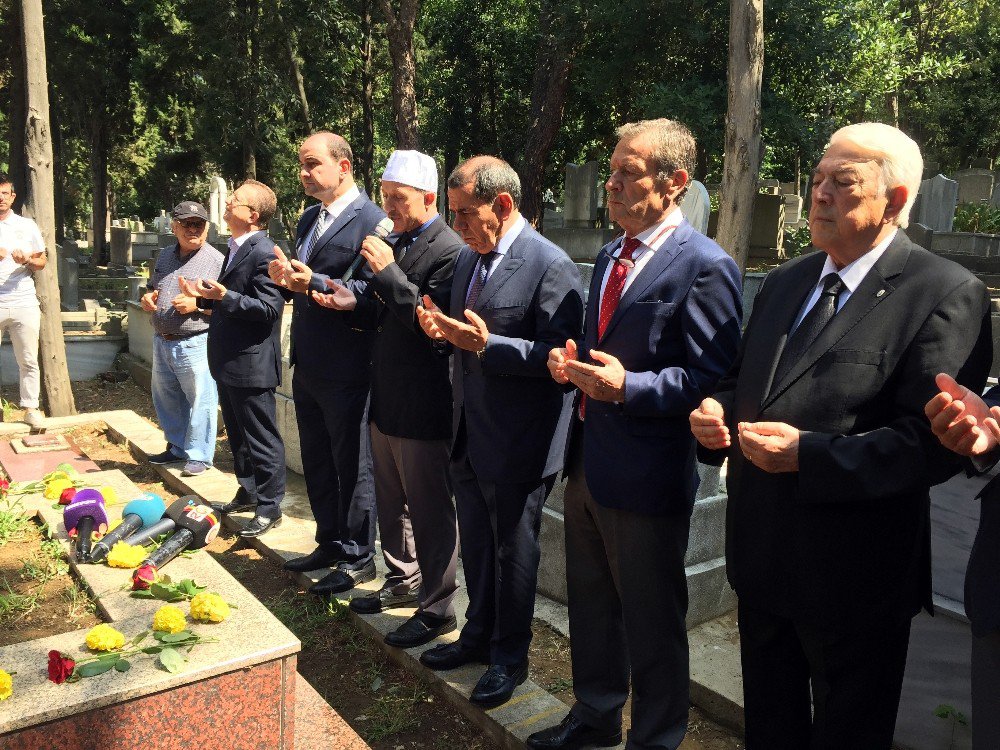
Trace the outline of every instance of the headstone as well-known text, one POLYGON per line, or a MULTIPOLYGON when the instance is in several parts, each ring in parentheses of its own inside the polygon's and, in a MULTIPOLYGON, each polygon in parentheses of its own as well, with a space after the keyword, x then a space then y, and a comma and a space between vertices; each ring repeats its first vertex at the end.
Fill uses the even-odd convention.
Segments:
POLYGON ((148 280, 146 276, 128 276, 128 301, 138 302, 142 294, 145 293, 146 284, 148 280))
POLYGON ((706 187, 700 182, 693 179, 680 205, 681 211, 685 219, 701 234, 706 234, 708 230, 708 223, 711 210, 710 200, 706 187))
POLYGON ((759 180, 759 188, 780 188, 780 181, 776 179, 771 178, 767 179, 763 179, 759 180))
POLYGON ((933 229, 920 223, 916 223, 911 221, 904 230, 908 238, 915 244, 928 250, 932 247, 934 231, 933 229))
POLYGON ((113 265, 124 266, 132 263, 132 233, 130 227, 113 226, 111 229, 111 246, 110 263, 113 265))
POLYGON ((991 170, 993 166, 993 160, 988 157, 979 157, 971 160, 970 167, 976 169, 982 169, 991 170))
POLYGON ((591 228, 599 218, 598 186, 599 174, 599 162, 589 161, 582 165, 567 164, 565 169, 564 212, 564 220, 566 228, 591 228))
POLYGON ((922 181, 919 193, 919 202, 911 213, 911 219, 937 232, 948 232, 952 231, 955 212, 959 199, 959 183, 940 174, 922 181))
POLYGON ((67 239, 63 241, 61 248, 61 256, 64 258, 70 258, 79 259, 79 245, 74 239, 67 239))
POLYGON ((79 260, 75 257, 65 257, 63 261, 63 266, 62 277, 59 282, 61 305, 65 310, 71 311, 75 311, 79 309, 79 260))
POLYGON ((780 193, 783 195, 799 195, 798 185, 794 182, 783 182, 779 184, 780 193))
POLYGON ((993 193, 994 181, 994 173, 988 169, 974 168, 955 172, 954 178, 959 183, 958 198, 958 203, 979 203, 989 201, 993 193))
POLYGON ((153 223, 156 231, 159 234, 170 233, 171 220, 166 211, 161 208, 159 216, 155 218, 153 223))
POLYGON ((750 237, 750 256, 768 261, 775 261, 783 257, 782 245, 783 241, 784 207, 784 196, 760 193, 755 196, 750 237))
POLYGON ((994 187, 990 202, 992 206, 1000 208, 1000 180, 998 180, 994 187))
POLYGON ((803 204, 803 199, 799 195, 786 193, 782 195, 784 203, 784 224, 797 224, 801 219, 803 204))
POLYGON ((209 208, 209 220, 218 227, 223 226, 223 216, 225 209, 225 202, 228 190, 225 180, 219 176, 215 176, 210 179, 209 208))
POLYGON ((939 162, 925 160, 923 164, 923 175, 924 179, 931 178, 940 172, 940 166, 939 162))

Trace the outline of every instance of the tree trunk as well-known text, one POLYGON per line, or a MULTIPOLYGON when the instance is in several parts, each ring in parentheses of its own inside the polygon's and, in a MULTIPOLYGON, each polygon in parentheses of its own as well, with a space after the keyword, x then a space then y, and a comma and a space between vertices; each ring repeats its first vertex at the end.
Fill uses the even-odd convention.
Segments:
POLYGON ((393 66, 392 75, 392 95, 396 132, 396 147, 400 149, 419 149, 419 124, 415 88, 416 66, 413 37, 418 4, 418 0, 400 0, 398 15, 393 10, 391 0, 378 0, 380 8, 386 20, 389 40, 389 51, 393 66))
POLYGON ((21 213, 29 192, 25 163, 25 124, 26 120, 24 80, 24 59, 21 47, 21 27, 19 6, 15 3, 9 22, 5 41, 10 51, 11 78, 10 83, 9 140, 8 173, 17 194, 13 207, 14 212, 21 213))
POLYGON ((42 372, 43 388, 50 416, 66 416, 76 412, 68 373, 61 319, 60 295, 57 280, 53 194, 54 188, 52 153, 48 121, 49 109, 44 30, 41 0, 21 0, 22 28, 22 48, 25 64, 26 119, 25 138, 25 162, 27 167, 30 199, 25 205, 25 214, 32 217, 39 226, 50 260, 43 269, 35 274, 36 291, 41 307, 41 327, 39 341, 39 361, 42 372))
POLYGON ((900 123, 899 116, 899 95, 897 91, 893 91, 885 93, 885 105, 890 124, 898 128, 900 123))
POLYGON ((53 137, 54 175, 54 206, 55 228, 55 243, 61 247, 65 239, 65 166, 63 150, 62 130, 57 119, 50 110, 50 124, 53 137))
POLYGON ((724 172, 721 188, 717 241, 744 271, 749 251, 754 199, 758 189, 761 143, 761 92, 763 61, 763 0, 731 0, 728 76, 728 106, 726 122, 724 172))
POLYGON ((99 110, 93 116, 90 129, 90 160, 92 183, 92 224, 94 240, 92 254, 94 265, 106 264, 108 259, 105 253, 105 238, 108 230, 109 216, 108 142, 106 126, 99 110))
POLYGON ((521 172, 523 196, 521 210, 526 219, 536 227, 540 227, 544 212, 542 199, 546 163, 562 121, 572 62, 583 34, 578 30, 571 35, 557 17, 552 2, 546 1, 541 6, 539 20, 539 37, 533 83, 529 121, 525 145, 525 155, 521 172))
POLYGON ((302 118, 306 133, 312 133, 313 127, 305 86, 304 79, 291 35, 285 33, 284 38, 285 49, 287 54, 293 82, 300 106, 302 118))
POLYGON ((363 28, 361 78, 362 110, 362 137, 359 155, 361 177, 370 198, 374 195, 374 182, 373 171, 375 132, 375 123, 373 103, 374 91, 374 78, 372 72, 372 13, 370 0, 364 0, 362 4, 362 18, 363 28))

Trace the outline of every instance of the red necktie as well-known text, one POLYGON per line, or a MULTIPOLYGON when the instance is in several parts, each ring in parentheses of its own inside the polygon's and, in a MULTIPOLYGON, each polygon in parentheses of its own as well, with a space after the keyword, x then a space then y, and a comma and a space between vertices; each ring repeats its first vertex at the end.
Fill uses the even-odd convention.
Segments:
MULTIPOLYGON (((598 340, 602 337, 619 303, 625 284, 628 268, 633 266, 614 260, 601 300, 598 324, 598 340)), ((633 253, 640 247, 641 243, 637 238, 626 238, 618 258, 631 262, 633 253)))

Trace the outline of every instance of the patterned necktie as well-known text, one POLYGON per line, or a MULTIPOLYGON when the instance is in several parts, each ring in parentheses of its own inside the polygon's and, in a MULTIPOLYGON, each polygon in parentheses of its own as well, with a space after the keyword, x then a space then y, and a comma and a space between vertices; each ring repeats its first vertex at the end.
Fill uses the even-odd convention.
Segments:
POLYGON ((300 260, 305 264, 308 260, 316 244, 324 232, 326 228, 329 213, 324 207, 320 212, 315 224, 314 229, 307 242, 300 256, 300 260))
POLYGON ((473 309, 485 285, 489 275, 489 271, 492 264, 498 253, 492 251, 481 256, 475 278, 469 290, 466 301, 466 309, 473 309))
POLYGON ((631 263, 633 254, 640 246, 641 242, 635 238, 626 238, 617 260, 613 259, 613 264, 601 300, 598 324, 598 340, 602 337, 619 303, 625 284, 629 267, 633 267, 631 263), (629 263, 621 263, 622 259, 629 263))
POLYGON ((822 279, 823 290, 816 302, 788 338, 777 365, 772 385, 779 384, 812 344, 836 313, 839 295, 845 286, 837 273, 829 273, 822 279))

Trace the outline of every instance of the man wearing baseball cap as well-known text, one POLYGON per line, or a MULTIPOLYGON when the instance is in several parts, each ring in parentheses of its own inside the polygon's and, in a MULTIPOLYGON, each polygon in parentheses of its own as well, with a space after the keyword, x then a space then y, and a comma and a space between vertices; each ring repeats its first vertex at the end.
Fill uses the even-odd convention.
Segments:
POLYGON ((380 539, 388 574, 383 587, 370 595, 352 598, 350 607, 359 613, 372 614, 390 608, 418 604, 416 613, 385 638, 388 644, 403 648, 416 647, 456 628, 453 601, 456 591, 457 523, 447 474, 453 410, 447 349, 423 335, 415 311, 425 293, 442 305, 449 298, 455 260, 463 242, 438 214, 436 207, 438 180, 434 158, 415 150, 397 150, 390 156, 381 181, 383 204, 397 238, 393 246, 372 235, 363 240, 361 251, 374 276, 361 296, 331 281, 331 293, 314 295, 319 304, 341 310, 353 310, 353 324, 377 331, 373 349, 370 427, 380 539))
POLYGON ((216 384, 209 371, 207 352, 207 333, 211 311, 198 309, 195 297, 184 294, 179 285, 178 277, 218 279, 224 256, 208 243, 208 215, 201 203, 184 200, 173 209, 171 228, 178 242, 160 250, 145 293, 140 301, 143 309, 153 314, 154 352, 151 390, 155 409, 167 442, 167 450, 149 458, 150 463, 161 464, 185 461, 182 476, 193 476, 203 473, 213 462, 217 429, 218 396, 216 384))

